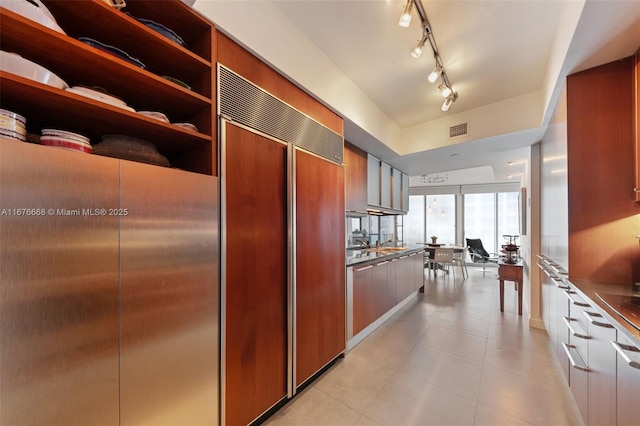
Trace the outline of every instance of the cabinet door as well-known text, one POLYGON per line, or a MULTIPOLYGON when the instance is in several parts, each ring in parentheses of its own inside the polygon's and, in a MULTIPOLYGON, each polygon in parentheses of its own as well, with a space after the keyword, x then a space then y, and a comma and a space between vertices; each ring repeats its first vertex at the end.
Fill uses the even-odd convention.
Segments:
POLYGON ((635 54, 634 75, 634 118, 635 122, 634 131, 635 153, 635 187, 636 201, 640 201, 640 49, 638 49, 635 54))
POLYGON ((391 181, 392 187, 392 191, 391 195, 392 199, 391 208, 397 210, 402 210, 402 173, 394 168, 390 171, 392 172, 391 181))
POLYGON ((425 252, 421 251, 417 253, 413 258, 414 276, 413 274, 414 281, 414 285, 413 289, 417 290, 424 286, 424 253, 425 252))
POLYGON ((409 201, 410 197, 409 192, 409 177, 406 173, 402 173, 402 189, 401 187, 402 195, 401 210, 407 212, 409 211, 409 201))
POLYGON ((118 160, 8 140, 0 138, 0 210, 5 210, 0 219, 0 373, 2 383, 0 387, 0 425, 119 425, 118 299, 118 216, 106 214, 91 215, 97 209, 118 208, 118 160))
POLYGON ((617 334, 616 329, 600 315, 587 308, 584 312, 588 321, 588 350, 589 378, 588 390, 589 394, 588 401, 588 418, 587 423, 591 425, 599 425, 616 424, 616 353, 610 342, 616 340, 617 334))
POLYGON ((368 205, 375 206, 381 206, 381 197, 380 190, 381 186, 380 179, 380 160, 377 158, 369 154, 368 156, 367 177, 367 184, 368 188, 367 193, 368 194, 367 199, 368 205))
POLYGON ((385 312, 389 310, 395 306, 396 302, 396 290, 397 268, 399 263, 397 258, 393 258, 390 262, 388 266, 388 272, 387 293, 387 307, 385 312))
POLYGON ((222 244, 223 274, 225 325, 225 420, 228 425, 248 424, 281 399, 287 394, 287 219, 287 146, 230 124, 225 124, 223 138, 225 152, 223 176, 224 182, 222 244))
POLYGON ((312 154, 296 149, 295 154, 296 220, 296 280, 295 284, 296 316, 296 386, 301 384, 346 349, 346 309, 344 229, 345 225, 344 214, 344 168, 312 154))
POLYGON ((352 145, 345 143, 344 150, 345 175, 346 187, 345 198, 346 202, 345 207, 346 210, 360 213, 366 213, 367 209, 367 178, 368 180, 367 169, 368 161, 366 152, 352 145))
POLYGON ((380 205, 385 208, 392 208, 391 193, 391 166, 381 161, 380 172, 380 205))
POLYGON ((637 340, 632 341, 623 336, 619 332, 618 339, 614 344, 617 354, 617 424, 636 426, 640 425, 640 346, 637 340))
POLYGON ((127 209, 120 218, 120 420, 121 426, 145 424, 152 425, 204 424, 218 418, 219 358, 219 267, 218 178, 127 161, 120 161, 120 206, 127 209), (176 403, 176 395, 180 395, 180 403, 176 403))
POLYGON ((369 321, 373 316, 373 310, 374 302, 372 282, 372 274, 373 264, 361 267, 353 267, 353 335, 356 335, 369 325, 369 321))

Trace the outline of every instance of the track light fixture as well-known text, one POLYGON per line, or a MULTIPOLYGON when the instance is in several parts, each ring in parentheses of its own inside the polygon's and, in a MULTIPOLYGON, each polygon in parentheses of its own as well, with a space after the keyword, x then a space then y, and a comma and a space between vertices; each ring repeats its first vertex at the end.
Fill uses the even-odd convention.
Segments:
POLYGON ((418 58, 422 55, 425 44, 428 42, 432 49, 435 62, 435 66, 432 72, 428 76, 429 83, 435 83, 440 76, 442 83, 437 86, 445 100, 442 106, 442 111, 448 111, 452 103, 457 100, 458 94, 454 92, 445 70, 444 66, 437 47, 433 33, 421 0, 407 0, 398 24, 403 27, 408 27, 411 20, 411 13, 414 6, 416 11, 420 18, 423 31, 423 36, 411 53, 414 58, 418 58))
POLYGON ((404 10, 399 20, 398 25, 402 27, 409 27, 412 18, 411 15, 411 11, 413 4, 413 0, 407 0, 407 2, 404 8, 404 10))

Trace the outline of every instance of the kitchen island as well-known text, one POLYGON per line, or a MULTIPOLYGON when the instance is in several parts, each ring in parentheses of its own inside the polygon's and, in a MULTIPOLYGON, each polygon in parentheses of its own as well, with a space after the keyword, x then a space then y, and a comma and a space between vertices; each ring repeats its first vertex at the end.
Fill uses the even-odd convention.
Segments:
POLYGON ((389 247, 377 249, 349 250, 346 257, 347 301, 347 349, 351 349, 383 323, 404 305, 414 298, 419 290, 424 284, 424 263, 423 256, 424 248, 389 247))

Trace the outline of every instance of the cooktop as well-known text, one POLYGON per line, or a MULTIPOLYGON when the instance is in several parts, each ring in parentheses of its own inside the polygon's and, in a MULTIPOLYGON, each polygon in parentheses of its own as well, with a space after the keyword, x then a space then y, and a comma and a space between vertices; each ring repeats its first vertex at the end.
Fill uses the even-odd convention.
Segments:
POLYGON ((635 328, 640 331, 640 296, 628 296, 609 294, 604 294, 596 293, 597 296, 609 307, 635 328))

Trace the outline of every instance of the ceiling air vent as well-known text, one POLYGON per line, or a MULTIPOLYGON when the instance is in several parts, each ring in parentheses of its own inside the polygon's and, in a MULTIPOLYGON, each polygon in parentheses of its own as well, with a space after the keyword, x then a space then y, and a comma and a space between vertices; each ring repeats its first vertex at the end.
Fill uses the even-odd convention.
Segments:
POLYGON ((464 123, 456 125, 450 127, 449 130, 449 139, 458 137, 465 136, 468 134, 468 123, 464 123))

